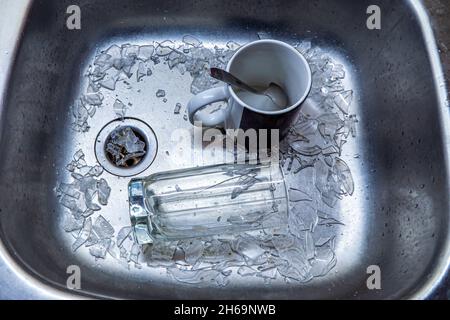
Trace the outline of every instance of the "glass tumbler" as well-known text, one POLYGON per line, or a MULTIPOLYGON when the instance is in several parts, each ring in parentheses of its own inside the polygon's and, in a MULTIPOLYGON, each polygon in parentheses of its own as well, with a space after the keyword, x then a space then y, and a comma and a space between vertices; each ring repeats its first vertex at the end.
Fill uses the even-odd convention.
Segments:
POLYGON ((145 178, 133 179, 129 184, 129 194, 130 216, 136 239, 139 244, 147 244, 160 239, 169 241, 222 234, 232 234, 246 231, 286 226, 288 211, 288 197, 284 177, 279 164, 223 164, 157 173, 145 178))

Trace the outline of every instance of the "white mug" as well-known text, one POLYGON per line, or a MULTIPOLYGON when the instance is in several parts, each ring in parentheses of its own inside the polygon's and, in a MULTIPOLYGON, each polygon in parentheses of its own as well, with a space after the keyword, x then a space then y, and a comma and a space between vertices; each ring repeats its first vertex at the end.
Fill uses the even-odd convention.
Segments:
POLYGON ((285 136, 290 128, 298 118, 300 110, 311 89, 312 77, 310 68, 305 58, 293 47, 283 42, 275 40, 259 40, 245 45, 238 50, 229 61, 226 70, 244 82, 256 87, 267 88, 272 81, 284 89, 288 97, 288 105, 284 108, 268 109, 257 101, 243 101, 241 92, 229 85, 213 88, 200 93, 191 99, 187 106, 189 119, 192 124, 196 121, 201 122, 204 127, 219 127, 225 129, 241 129, 245 130, 252 129, 279 129, 281 139, 285 136), (227 107, 213 113, 197 112, 201 108, 209 104, 221 101, 229 102, 227 107))

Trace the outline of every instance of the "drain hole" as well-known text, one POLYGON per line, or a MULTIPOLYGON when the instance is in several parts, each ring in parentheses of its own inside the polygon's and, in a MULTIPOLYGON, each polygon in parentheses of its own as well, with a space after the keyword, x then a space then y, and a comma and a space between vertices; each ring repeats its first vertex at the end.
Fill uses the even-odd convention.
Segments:
POLYGON ((145 157, 147 153, 147 142, 142 133, 136 128, 129 126, 122 126, 113 130, 108 136, 105 142, 105 153, 107 158, 112 165, 122 168, 131 168, 139 164, 145 157))
POLYGON ((149 167, 153 162, 157 154, 158 146, 156 135, 150 126, 141 120, 134 118, 125 117, 111 121, 102 128, 97 136, 95 143, 95 154, 98 162, 105 170, 114 175, 124 177, 134 176, 141 173, 149 167))

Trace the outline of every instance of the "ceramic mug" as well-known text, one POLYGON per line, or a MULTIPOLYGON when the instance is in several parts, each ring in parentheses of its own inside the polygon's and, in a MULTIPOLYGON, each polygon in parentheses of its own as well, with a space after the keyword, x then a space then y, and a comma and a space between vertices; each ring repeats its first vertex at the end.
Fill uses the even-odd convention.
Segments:
POLYGON ((311 89, 312 77, 310 68, 305 58, 293 47, 283 42, 275 40, 259 40, 242 46, 233 56, 228 63, 226 70, 248 84, 260 88, 267 88, 272 81, 284 89, 288 98, 288 105, 283 108, 269 108, 265 105, 260 104, 258 99, 249 100, 244 98, 243 92, 229 85, 213 88, 200 93, 191 99, 187 107, 190 122, 200 121, 204 127, 219 127, 225 129, 241 129, 245 130, 252 129, 278 129, 282 139, 298 118, 300 110, 306 99, 311 89), (209 104, 224 101, 228 103, 227 107, 213 113, 197 112, 203 107, 209 104))

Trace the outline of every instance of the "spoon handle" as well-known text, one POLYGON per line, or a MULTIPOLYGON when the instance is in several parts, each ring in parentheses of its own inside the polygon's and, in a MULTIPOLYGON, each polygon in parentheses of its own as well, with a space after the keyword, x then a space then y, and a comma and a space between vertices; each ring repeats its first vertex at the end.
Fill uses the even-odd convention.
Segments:
POLYGON ((261 93, 257 90, 246 84, 239 79, 234 76, 226 71, 218 68, 210 68, 210 75, 214 78, 224 82, 228 84, 239 88, 256 94, 260 94, 261 93))

